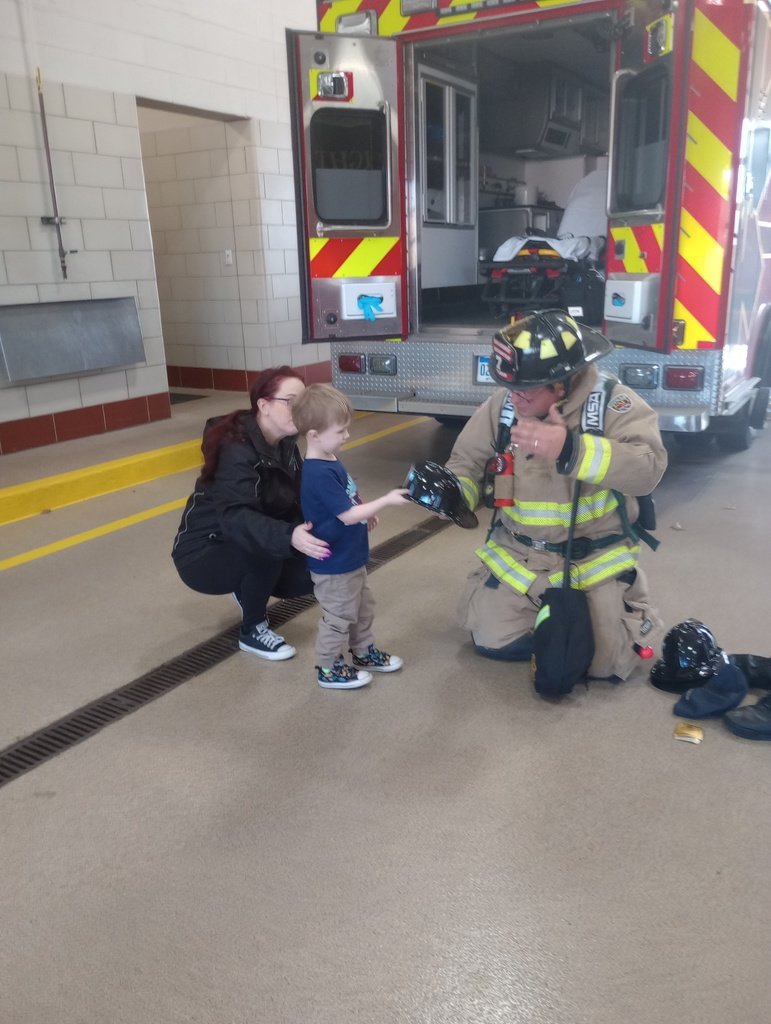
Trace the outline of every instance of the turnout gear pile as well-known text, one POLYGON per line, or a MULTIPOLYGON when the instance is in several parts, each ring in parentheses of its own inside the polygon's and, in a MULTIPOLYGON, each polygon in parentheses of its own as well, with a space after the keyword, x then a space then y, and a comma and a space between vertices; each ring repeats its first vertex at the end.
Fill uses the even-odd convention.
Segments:
POLYGON ((688 619, 674 626, 665 636, 662 647, 662 656, 651 669, 651 680, 657 688, 674 693, 683 693, 693 687, 700 686, 721 670, 728 658, 718 645, 712 632, 703 622, 693 619, 688 619))
MULTIPOLYGON (((602 434, 580 431, 586 399, 602 390, 597 368, 582 355, 560 410, 570 433, 558 460, 516 457, 514 469, 514 505, 497 509, 488 537, 476 554, 482 564, 471 574, 459 606, 460 622, 469 629, 478 648, 498 651, 532 632, 544 591, 561 583, 575 481, 581 482, 570 570, 571 586, 586 592, 593 627, 595 650, 588 674, 596 678, 627 678, 639 663, 638 649, 656 644, 663 623, 650 605, 645 577, 638 565, 639 544, 624 525, 638 521, 639 505, 634 495, 649 495, 660 480, 668 462, 655 413, 635 392, 615 381, 609 385, 602 434), (614 492, 629 496, 621 502, 614 492)), ((473 415, 459 437, 446 465, 458 476, 468 507, 478 506, 486 466, 498 434, 502 406, 512 398, 505 388, 497 389, 473 415)), ((532 387, 544 382, 534 373, 532 387)))

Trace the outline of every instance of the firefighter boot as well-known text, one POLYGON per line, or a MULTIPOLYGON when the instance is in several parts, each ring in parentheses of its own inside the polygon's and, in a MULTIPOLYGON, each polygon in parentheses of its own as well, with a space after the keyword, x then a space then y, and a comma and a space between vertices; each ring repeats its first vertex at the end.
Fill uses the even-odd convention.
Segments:
POLYGON ((771 658, 750 654, 730 654, 730 659, 743 673, 747 681, 749 688, 771 690, 771 658))
POLYGON ((735 734, 744 738, 756 740, 771 740, 771 694, 768 694, 753 705, 746 705, 727 712, 723 719, 728 728, 735 734))

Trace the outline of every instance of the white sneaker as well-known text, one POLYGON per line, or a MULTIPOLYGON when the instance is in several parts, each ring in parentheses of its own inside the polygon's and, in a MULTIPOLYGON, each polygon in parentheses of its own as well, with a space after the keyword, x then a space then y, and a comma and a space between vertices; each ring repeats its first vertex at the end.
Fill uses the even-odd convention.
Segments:
POLYGON ((403 659, 398 656, 379 650, 374 644, 370 644, 366 652, 358 655, 351 649, 353 667, 375 672, 386 673, 397 671, 403 667, 403 659))
POLYGON ((368 672, 358 670, 354 667, 346 664, 340 659, 334 663, 331 668, 327 667, 316 666, 318 684, 324 688, 343 689, 354 689, 368 685, 372 680, 372 675, 368 672))

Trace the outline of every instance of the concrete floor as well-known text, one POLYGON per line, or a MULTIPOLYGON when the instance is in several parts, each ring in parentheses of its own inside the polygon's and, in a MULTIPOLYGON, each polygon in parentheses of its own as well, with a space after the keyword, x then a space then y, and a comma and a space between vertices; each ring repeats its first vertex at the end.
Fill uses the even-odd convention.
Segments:
MULTIPOLYGON (((525 668, 477 659, 454 617, 456 598, 484 528, 471 532, 452 527, 373 573, 379 643, 405 658, 405 670, 352 693, 323 691, 313 680, 314 607, 282 630, 299 650, 295 660, 271 665, 241 653, 0 789, 0 1021, 4 1024, 727 1024, 768 1024, 771 1014, 770 745, 740 740, 716 720, 706 721, 700 747, 673 740, 673 700, 640 677, 618 687, 597 683, 555 706, 533 695, 525 668)), ((179 516, 176 511, 1 572, 3 709, 0 748, 138 676, 237 621, 235 604, 185 590, 168 556, 179 516)), ((666 623, 701 617, 728 650, 770 654, 768 606, 771 431, 741 455, 685 455, 676 448, 657 496, 661 548, 643 556, 666 623)), ((241 403, 241 397, 219 395, 175 407, 172 421, 2 459, 4 486, 197 436, 206 416, 241 403)), ((1 528, 0 560, 187 495, 195 473, 185 473, 1 528)), ((427 419, 349 450, 344 460, 366 498, 401 483, 411 460, 447 457, 454 434, 427 419)), ((420 508, 385 512, 373 546, 422 520, 420 508)), ((415 418, 372 414, 355 420, 354 441, 415 418)))

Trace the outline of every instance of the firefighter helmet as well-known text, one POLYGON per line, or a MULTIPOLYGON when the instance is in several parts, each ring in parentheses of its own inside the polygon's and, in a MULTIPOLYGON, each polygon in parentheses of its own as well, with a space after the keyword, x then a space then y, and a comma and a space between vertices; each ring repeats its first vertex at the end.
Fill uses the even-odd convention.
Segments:
POLYGON ((657 688, 675 693, 682 693, 694 686, 702 685, 716 673, 727 660, 709 628, 699 620, 689 619, 674 626, 666 635, 663 642, 662 657, 651 669, 651 681, 657 688))
POLYGON ((475 528, 478 524, 477 517, 465 502, 458 478, 447 468, 435 462, 427 461, 414 464, 409 471, 404 484, 410 499, 425 508, 445 516, 460 526, 466 528, 475 528))
POLYGON ((512 390, 522 390, 550 385, 566 379, 586 365, 611 351, 612 343, 598 332, 579 324, 563 310, 553 309, 531 314, 496 332, 493 338, 493 349, 490 369, 492 377, 499 383, 512 390))

